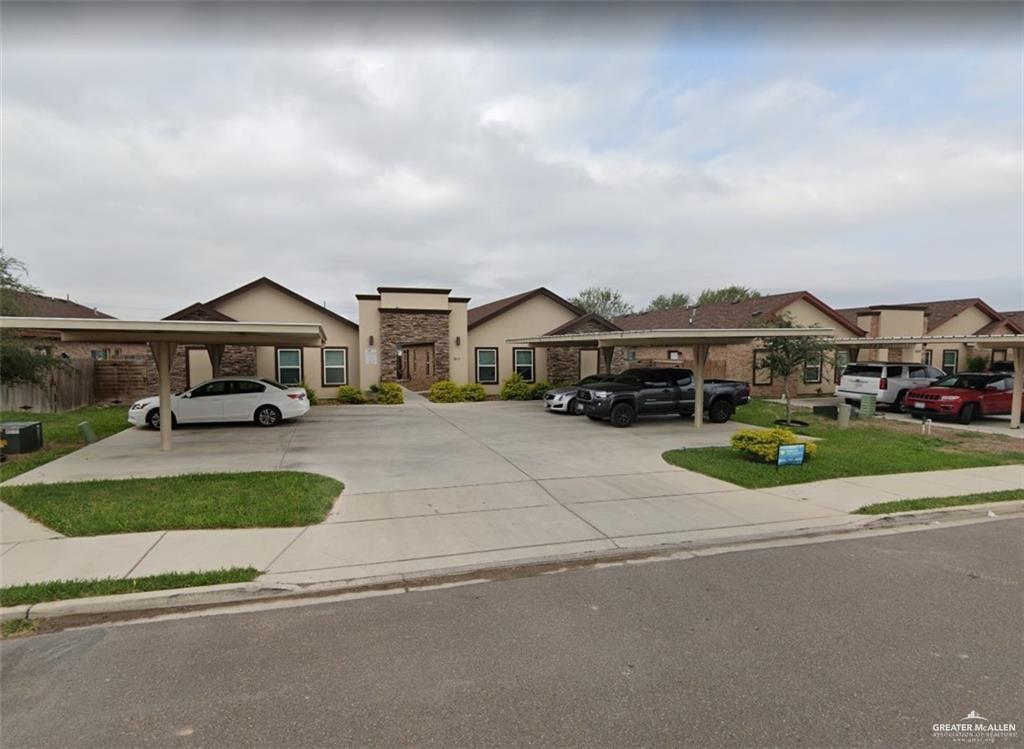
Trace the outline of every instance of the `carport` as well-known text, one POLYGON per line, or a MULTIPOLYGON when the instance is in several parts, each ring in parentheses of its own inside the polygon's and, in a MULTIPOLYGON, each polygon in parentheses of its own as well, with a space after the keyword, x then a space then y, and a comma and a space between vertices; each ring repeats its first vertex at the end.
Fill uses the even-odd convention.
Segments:
POLYGON ((327 337, 319 324, 295 323, 206 322, 173 320, 165 321, 129 321, 106 319, 0 317, 0 330, 37 330, 60 331, 62 341, 98 343, 143 343, 148 345, 155 359, 159 382, 161 451, 171 450, 171 367, 178 345, 205 345, 209 354, 214 376, 219 376, 221 359, 225 345, 321 346, 327 337))
MULTIPOLYGON (((1019 429, 1021 421, 1022 395, 1022 384, 1024 369, 1024 335, 1012 334, 978 335, 973 334, 958 336, 917 336, 866 338, 835 338, 836 347, 891 349, 911 349, 918 344, 973 344, 984 348, 997 349, 1006 349, 1011 352, 1014 369, 1011 408, 1010 428, 1019 429)), ((911 361, 904 356, 903 361, 911 361)))
POLYGON ((704 371, 711 346, 750 343, 759 340, 812 336, 822 338, 830 338, 835 329, 820 327, 788 328, 700 329, 672 329, 629 331, 608 331, 509 338, 508 343, 540 347, 566 347, 597 348, 603 361, 603 372, 610 372, 615 347, 690 347, 694 356, 694 379, 695 393, 694 426, 699 429, 703 423, 704 387, 704 371))

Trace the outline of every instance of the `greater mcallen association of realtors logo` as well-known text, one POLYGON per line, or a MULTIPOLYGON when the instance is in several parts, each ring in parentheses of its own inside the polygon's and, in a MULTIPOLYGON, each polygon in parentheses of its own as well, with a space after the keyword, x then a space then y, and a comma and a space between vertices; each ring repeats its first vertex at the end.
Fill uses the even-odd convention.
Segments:
POLYGON ((949 738, 959 742, 972 743, 993 742, 997 739, 1006 738, 1013 738, 1017 736, 1017 727, 1015 723, 994 723, 971 709, 969 714, 955 723, 937 723, 932 726, 933 736, 937 738, 949 738))

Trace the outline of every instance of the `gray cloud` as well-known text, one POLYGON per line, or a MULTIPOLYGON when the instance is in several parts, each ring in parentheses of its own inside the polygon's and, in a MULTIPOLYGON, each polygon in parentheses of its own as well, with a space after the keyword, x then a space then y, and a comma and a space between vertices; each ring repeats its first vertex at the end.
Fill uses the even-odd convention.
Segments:
POLYGON ((592 283, 618 286, 639 306, 658 293, 737 283, 769 291, 808 287, 836 305, 980 294, 999 307, 1024 307, 1021 295, 1022 183, 1020 27, 1008 33, 1001 10, 963 15, 958 6, 932 11, 840 8, 785 29, 779 14, 760 9, 710 14, 693 6, 635 9, 617 5, 580 15, 545 7, 461 8, 297 6, 290 4, 241 6, 84 6, 70 16, 51 9, 5 11, 4 96, 4 245, 28 263, 36 284, 126 316, 154 317, 265 274, 346 314, 354 314, 353 295, 381 284, 444 285, 482 301, 543 283, 566 295, 592 283), (916 19, 914 39, 892 31, 916 19))

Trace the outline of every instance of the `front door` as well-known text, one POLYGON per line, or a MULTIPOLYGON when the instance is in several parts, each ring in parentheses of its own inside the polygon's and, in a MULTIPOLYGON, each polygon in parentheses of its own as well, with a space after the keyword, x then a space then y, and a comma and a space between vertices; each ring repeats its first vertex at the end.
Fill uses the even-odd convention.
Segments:
POLYGON ((408 388, 415 391, 427 390, 435 380, 434 344, 420 344, 405 346, 403 350, 405 361, 405 377, 408 388))

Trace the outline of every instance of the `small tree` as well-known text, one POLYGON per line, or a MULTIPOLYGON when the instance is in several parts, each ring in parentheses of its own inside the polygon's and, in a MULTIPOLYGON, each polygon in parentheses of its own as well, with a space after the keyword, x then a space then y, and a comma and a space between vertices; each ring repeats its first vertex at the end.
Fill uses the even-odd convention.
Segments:
POLYGON ((704 289, 698 297, 697 304, 702 305, 716 303, 726 303, 746 300, 760 297, 761 295, 759 291, 746 287, 734 285, 715 289, 704 289))
POLYGON ((681 308, 690 306, 692 301, 689 294, 682 292, 676 292, 669 295, 661 294, 651 300, 645 311, 647 312, 681 308))
MULTIPOLYGON (((783 382, 787 424, 792 423, 791 402, 791 383, 793 375, 802 372, 807 363, 820 361, 823 367, 827 361, 833 361, 832 347, 825 339, 813 336, 796 336, 792 337, 770 337, 763 339, 764 357, 762 361, 764 368, 768 369, 774 377, 780 378, 783 382)), ((791 316, 786 312, 767 322, 767 327, 780 328, 796 328, 791 316)))
MULTIPOLYGON (((46 373, 57 365, 58 361, 43 353, 38 352, 24 341, 17 330, 5 330, 0 337, 0 379, 9 383, 18 383, 22 382, 37 383, 42 382, 46 373)), ((7 316, 17 316, 20 312, 15 297, 10 292, 39 293, 37 289, 23 280, 27 273, 24 263, 0 248, 0 314, 7 316)))
POLYGON ((985 372, 989 367, 988 359, 984 356, 975 354, 976 355, 969 355, 966 360, 966 367, 968 372, 985 372))
POLYGON ((570 301, 575 305, 590 313, 594 313, 609 319, 634 312, 634 308, 625 299, 620 291, 607 287, 589 287, 582 290, 570 301))

